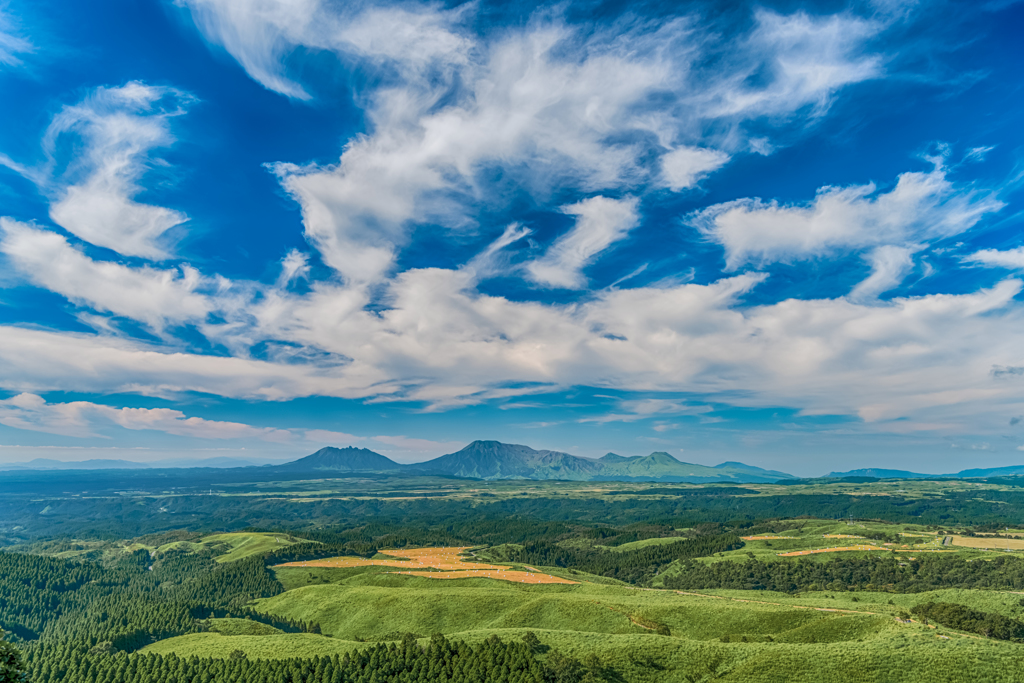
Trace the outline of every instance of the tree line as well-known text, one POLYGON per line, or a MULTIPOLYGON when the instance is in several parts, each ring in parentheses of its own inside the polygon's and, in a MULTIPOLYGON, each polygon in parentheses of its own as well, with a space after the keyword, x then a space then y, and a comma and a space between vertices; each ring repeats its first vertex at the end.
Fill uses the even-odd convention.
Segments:
POLYGON ((635 584, 646 584, 664 567, 678 560, 708 556, 742 547, 744 543, 736 534, 728 533, 718 535, 681 540, 661 545, 652 545, 625 551, 616 551, 591 548, 566 547, 547 542, 532 542, 519 546, 508 546, 504 553, 504 559, 516 563, 570 568, 635 584))
POLYGON ((742 562, 722 562, 711 564, 690 561, 682 563, 677 570, 663 579, 664 587, 674 589, 729 589, 789 592, 822 590, 841 591, 859 590, 913 593, 945 588, 1024 590, 1024 559, 1007 556, 997 556, 990 560, 969 560, 958 556, 921 554, 913 560, 890 553, 875 555, 818 560, 807 558, 785 561, 764 561, 753 559, 742 562))
POLYGON ((29 650, 24 666, 33 683, 343 683, 599 683, 607 679, 603 667, 594 660, 584 663, 555 651, 548 653, 543 664, 537 657, 539 649, 531 645, 528 638, 521 641, 504 641, 495 635, 476 646, 434 635, 424 647, 409 633, 400 643, 375 644, 343 655, 319 656, 307 659, 249 659, 238 650, 227 659, 182 658, 175 655, 129 655, 123 652, 90 652, 81 646, 47 645, 29 650))

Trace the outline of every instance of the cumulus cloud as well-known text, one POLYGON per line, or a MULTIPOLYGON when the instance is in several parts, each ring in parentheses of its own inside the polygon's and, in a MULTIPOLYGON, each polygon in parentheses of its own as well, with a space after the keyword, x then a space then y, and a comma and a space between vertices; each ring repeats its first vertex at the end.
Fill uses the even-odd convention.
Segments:
POLYGON ((993 249, 987 249, 978 251, 963 258, 963 262, 973 263, 989 267, 998 267, 1016 270, 1020 269, 1024 269, 1024 247, 1016 248, 1002 251, 993 249))
POLYGON ((576 216, 576 225, 551 245, 543 257, 527 265, 528 276, 534 281, 547 286, 574 289, 583 288, 587 283, 581 271, 614 243, 623 239, 639 223, 638 200, 632 197, 618 200, 600 196, 596 196, 562 208, 563 213, 576 216))
POLYGON ((105 426, 116 426, 130 430, 152 430, 174 435, 206 439, 223 439, 254 438, 275 442, 288 441, 292 435, 286 430, 254 427, 239 423, 206 420, 198 417, 188 417, 180 411, 171 409, 120 408, 83 401, 52 403, 35 394, 23 393, 0 402, 0 424, 15 428, 68 436, 87 437, 99 436, 95 430, 105 426))
POLYGON ((783 205, 776 201, 766 202, 759 199, 743 199, 715 205, 691 215, 690 222, 707 236, 725 247, 727 269, 734 270, 746 264, 760 265, 780 261, 790 261, 831 254, 845 250, 857 250, 887 245, 903 245, 957 235, 973 227, 984 215, 1001 209, 1004 205, 993 193, 949 181, 940 162, 930 172, 909 172, 900 175, 895 186, 889 192, 879 192, 875 184, 844 187, 823 186, 813 201, 805 204, 783 205))

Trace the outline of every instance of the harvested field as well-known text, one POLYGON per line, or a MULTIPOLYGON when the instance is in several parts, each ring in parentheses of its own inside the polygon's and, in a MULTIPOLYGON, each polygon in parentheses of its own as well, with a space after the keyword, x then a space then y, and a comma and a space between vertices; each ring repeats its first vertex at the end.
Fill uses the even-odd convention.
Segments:
POLYGON ((983 549, 1018 550, 1024 549, 1024 540, 1020 539, 1014 539, 983 537, 952 536, 952 545, 955 546, 983 549))
POLYGON ((843 539, 861 539, 865 537, 857 535, 837 534, 825 534, 822 538, 843 539))
POLYGON ((340 557, 287 563, 277 566, 286 567, 321 567, 340 568, 370 566, 395 567, 411 571, 388 572, 439 579, 486 578, 525 583, 552 583, 575 584, 575 582, 546 574, 511 570, 509 566, 465 561, 461 556, 469 548, 428 548, 381 551, 396 559, 367 559, 356 557, 340 557), (427 571, 432 569, 441 571, 427 571))
POLYGON ((461 556, 468 548, 463 546, 454 548, 429 548, 394 550, 382 550, 381 554, 392 556, 396 559, 366 559, 358 557, 339 557, 287 563, 278 566, 303 567, 347 567, 378 566, 448 570, 505 570, 507 566, 494 565, 463 560, 461 556))
POLYGON ((788 552, 776 554, 781 557, 787 557, 808 555, 833 552, 862 551, 870 551, 889 550, 873 545, 860 544, 852 546, 829 548, 814 549, 788 552))
POLYGON ((794 540, 800 537, 775 536, 771 535, 763 535, 761 536, 745 536, 740 538, 746 541, 773 540, 794 540))
POLYGON ((539 584, 577 584, 577 582, 546 574, 512 570, 464 570, 462 571, 434 572, 422 571, 410 571, 388 572, 436 579, 490 578, 520 583, 539 584))

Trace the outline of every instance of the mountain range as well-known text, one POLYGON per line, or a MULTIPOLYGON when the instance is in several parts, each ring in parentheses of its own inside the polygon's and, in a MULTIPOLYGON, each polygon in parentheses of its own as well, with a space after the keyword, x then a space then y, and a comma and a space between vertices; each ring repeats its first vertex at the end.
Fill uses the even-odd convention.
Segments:
POLYGON ((786 473, 763 469, 736 462, 728 462, 712 467, 682 462, 665 452, 656 452, 646 456, 625 456, 609 453, 598 459, 585 458, 558 451, 536 450, 527 446, 490 441, 475 441, 461 450, 423 463, 401 464, 368 449, 326 447, 301 459, 274 467, 286 472, 401 472, 493 480, 508 479, 593 481, 683 482, 696 483, 722 482, 745 483, 767 483, 794 477, 786 473))
POLYGON ((951 478, 955 479, 1024 475, 1024 466, 1007 466, 994 468, 978 468, 962 470, 956 473, 938 474, 930 474, 901 470, 871 468, 857 469, 844 472, 831 472, 823 478, 865 477, 907 479, 924 479, 951 478))
POLYGON ((281 464, 263 464, 233 457, 217 457, 199 461, 181 459, 154 461, 143 463, 124 460, 92 460, 69 462, 47 459, 38 459, 20 463, 0 464, 0 471, 133 470, 174 468, 229 468, 240 476, 244 474, 243 468, 257 469, 265 476, 277 471, 289 478, 311 475, 327 476, 354 473, 395 473, 432 475, 489 480, 515 479, 542 480, 664 482, 699 483, 729 482, 734 483, 812 482, 817 480, 865 477, 883 479, 956 479, 1024 475, 1024 465, 990 468, 975 468, 947 474, 929 474, 897 469, 865 468, 832 473, 818 478, 797 478, 785 472, 764 469, 733 461, 725 462, 713 467, 683 462, 664 452, 655 452, 645 456, 623 456, 611 452, 599 458, 586 458, 558 451, 536 450, 527 446, 482 440, 473 442, 461 450, 424 462, 403 465, 369 449, 350 447, 343 448, 327 447, 305 457, 281 464))

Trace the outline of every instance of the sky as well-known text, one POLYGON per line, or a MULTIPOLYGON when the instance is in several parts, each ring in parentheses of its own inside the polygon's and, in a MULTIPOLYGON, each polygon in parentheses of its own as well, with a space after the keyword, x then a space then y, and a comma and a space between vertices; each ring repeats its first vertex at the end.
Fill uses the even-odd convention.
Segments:
POLYGON ((1024 197, 1023 2, 718 2, 400 3, 318 0, 14 0, 0 5, 0 463, 111 458, 144 461, 233 457, 261 463, 294 459, 327 445, 367 447, 404 463, 429 459, 483 438, 591 456, 665 451, 683 461, 713 465, 730 459, 810 477, 865 466, 940 472, 1024 463, 1024 197))

